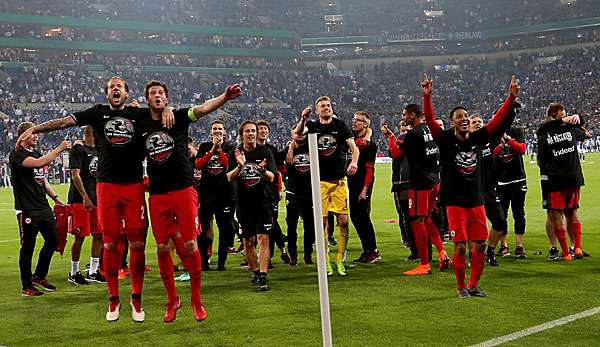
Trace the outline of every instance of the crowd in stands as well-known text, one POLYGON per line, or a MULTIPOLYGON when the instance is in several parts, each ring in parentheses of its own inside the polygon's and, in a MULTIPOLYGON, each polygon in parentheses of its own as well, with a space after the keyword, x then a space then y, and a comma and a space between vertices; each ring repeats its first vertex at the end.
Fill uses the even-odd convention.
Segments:
MULTIPOLYGON (((528 141, 534 141, 534 133, 549 103, 555 101, 565 104, 569 113, 577 113, 584 116, 594 137, 600 136, 600 88, 596 82, 600 79, 600 46, 586 48, 565 50, 556 56, 543 57, 541 53, 520 55, 518 57, 489 61, 472 58, 460 61, 448 60, 447 64, 435 67, 425 65, 420 61, 357 67, 354 71, 347 73, 332 72, 324 68, 299 68, 295 70, 269 70, 247 75, 204 75, 189 73, 145 74, 130 68, 115 72, 127 79, 131 89, 130 97, 144 104, 143 87, 149 79, 159 79, 167 82, 171 90, 170 97, 173 105, 182 106, 199 103, 221 93, 227 84, 240 82, 245 95, 228 106, 218 116, 224 119, 233 140, 240 119, 269 119, 272 127, 271 134, 276 146, 284 146, 277 139, 287 139, 290 128, 303 108, 314 103, 315 98, 320 95, 331 95, 337 115, 348 122, 356 110, 370 112, 380 152, 385 152, 385 141, 379 137, 378 130, 383 123, 397 126, 403 105, 414 102, 421 103, 419 83, 425 70, 436 84, 436 107, 439 117, 447 121, 447 114, 455 105, 465 105, 473 113, 478 112, 488 119, 500 105, 512 73, 519 77, 522 90, 520 100, 524 107, 519 117, 520 124, 525 127, 528 141)), ((71 104, 91 104, 103 100, 103 79, 85 70, 83 66, 34 65, 20 69, 0 71, 7 76, 0 81, 0 111, 8 115, 0 124, 0 147, 3 157, 13 147, 17 123, 28 119, 37 123, 68 113, 71 104), (43 103, 43 108, 32 107, 43 103)), ((45 149, 54 146, 68 134, 58 132, 45 136, 41 143, 45 149)), ((194 128, 194 136, 203 140, 208 132, 208 121, 194 128)))

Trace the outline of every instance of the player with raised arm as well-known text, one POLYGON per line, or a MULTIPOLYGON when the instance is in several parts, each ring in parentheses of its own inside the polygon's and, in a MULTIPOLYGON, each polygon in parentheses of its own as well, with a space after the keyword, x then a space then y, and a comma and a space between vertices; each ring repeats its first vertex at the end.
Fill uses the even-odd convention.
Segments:
MULTIPOLYGON (((122 229, 129 241, 130 253, 131 293, 132 320, 140 323, 146 318, 142 307, 141 298, 145 268, 145 229, 147 224, 143 177, 144 144, 136 130, 136 124, 142 117, 138 107, 130 107, 125 105, 129 92, 129 88, 125 80, 119 77, 112 77, 103 88, 109 105, 96 105, 88 109, 81 111, 34 126, 23 133, 17 141, 17 145, 34 134, 47 132, 74 126, 91 125, 94 130, 95 146, 98 152, 97 201, 99 227, 103 235, 104 248, 103 255, 103 263, 109 294, 109 305, 105 320, 112 322, 119 319, 121 305, 119 296, 118 273, 123 251, 119 245, 122 229)), ((171 111, 167 110, 163 122, 168 127, 172 126, 173 118, 171 111)))
POLYGON ((393 160, 406 156, 409 168, 408 215, 420 262, 418 266, 402 274, 410 276, 431 274, 428 250, 428 239, 434 244, 438 253, 440 272, 450 267, 451 261, 445 250, 438 230, 431 218, 438 197, 440 177, 439 159, 440 153, 429 128, 425 123, 423 113, 419 105, 409 104, 403 109, 403 122, 410 125, 411 129, 406 134, 402 142, 398 142, 388 128, 383 128, 383 134, 389 138, 389 145, 393 160))
MULTIPOLYGON (((346 175, 354 175, 358 167, 359 151, 354 141, 353 135, 348 126, 334 115, 330 97, 322 96, 317 99, 315 103, 318 120, 307 121, 313 110, 309 107, 305 108, 302 113, 300 121, 296 128, 296 136, 304 133, 305 125, 309 133, 316 133, 318 138, 319 163, 320 171, 320 185, 322 204, 323 225, 327 236, 327 218, 328 212, 334 213, 338 219, 339 236, 336 262, 338 275, 346 276, 345 266, 343 262, 348 240, 348 220, 349 208, 348 203, 349 195, 346 175), (346 148, 350 148, 352 158, 346 169, 346 148)), ((326 242, 327 271, 329 275, 333 275, 333 270, 329 260, 328 247, 326 242)))
POLYGON ((173 274, 173 264, 170 252, 170 240, 174 244, 176 251, 190 275, 191 303, 195 319, 200 322, 206 318, 206 311, 201 300, 200 292, 201 286, 201 261, 196 239, 199 232, 198 209, 198 199, 196 191, 193 187, 194 171, 188 152, 188 133, 190 124, 219 108, 228 101, 240 97, 241 91, 238 85, 231 85, 219 96, 210 100, 199 106, 174 110, 175 124, 170 130, 163 126, 162 117, 163 110, 168 104, 169 90, 163 82, 152 80, 145 86, 145 96, 150 109, 150 117, 143 118, 139 126, 144 140, 146 154, 150 196, 149 201, 152 230, 156 241, 159 267, 162 281, 167 293, 167 301, 164 322, 168 323, 174 321, 181 302, 177 294, 173 274))
POLYGON ((502 127, 509 115, 519 91, 519 87, 516 77, 512 77, 509 89, 509 95, 501 107, 487 125, 476 131, 469 133, 469 114, 463 106, 456 106, 450 113, 451 129, 442 131, 440 127, 436 122, 432 100, 432 83, 426 74, 422 85, 425 119, 433 137, 440 149, 441 169, 441 186, 440 197, 447 210, 449 230, 454 246, 453 266, 457 284, 458 297, 464 299, 473 296, 487 296, 485 292, 477 287, 482 274, 484 265, 484 255, 488 233, 484 204, 481 174, 481 147, 486 145, 490 140, 502 127), (471 245, 471 271, 469 281, 465 286, 466 246, 469 241, 471 245))
MULTIPOLYGON (((44 174, 44 168, 54 161, 62 152, 70 148, 70 142, 64 141, 56 148, 44 155, 37 151, 38 136, 34 134, 18 140, 19 148, 12 151, 9 155, 9 163, 13 188, 14 202, 20 235, 19 267, 21 279, 23 296, 40 296, 45 293, 35 287, 39 287, 47 291, 55 291, 56 287, 48 282, 46 278, 57 241, 56 236, 56 221, 45 195, 49 196, 58 204, 62 204, 57 195, 48 183, 44 174), (32 276, 32 260, 38 232, 42 234, 44 245, 40 251, 36 269, 32 276)), ((31 122, 23 122, 18 125, 17 132, 19 136, 35 126, 31 122)))

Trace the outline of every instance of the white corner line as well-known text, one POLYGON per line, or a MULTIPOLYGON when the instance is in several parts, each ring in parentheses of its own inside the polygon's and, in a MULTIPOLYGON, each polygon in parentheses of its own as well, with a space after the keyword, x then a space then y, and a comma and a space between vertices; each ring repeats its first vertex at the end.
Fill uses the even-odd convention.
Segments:
POLYGON ((540 332, 564 325, 577 320, 595 315, 600 313, 600 306, 594 308, 571 315, 570 315, 532 327, 506 335, 494 338, 478 344, 469 347, 490 347, 495 346, 540 332))

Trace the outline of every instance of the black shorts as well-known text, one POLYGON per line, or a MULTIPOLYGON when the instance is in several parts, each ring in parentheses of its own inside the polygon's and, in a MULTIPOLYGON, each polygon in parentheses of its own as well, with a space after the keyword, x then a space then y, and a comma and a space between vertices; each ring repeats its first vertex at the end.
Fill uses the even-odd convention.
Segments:
POLYGON ((270 234, 273 228, 273 204, 269 203, 257 204, 246 209, 239 209, 237 212, 237 217, 242 231, 241 236, 244 238, 249 238, 259 234, 270 234))
POLYGON ((484 194, 484 205, 487 218, 491 223, 492 227, 495 231, 500 231, 504 234, 507 232, 508 224, 499 198, 495 192, 492 194, 484 194))

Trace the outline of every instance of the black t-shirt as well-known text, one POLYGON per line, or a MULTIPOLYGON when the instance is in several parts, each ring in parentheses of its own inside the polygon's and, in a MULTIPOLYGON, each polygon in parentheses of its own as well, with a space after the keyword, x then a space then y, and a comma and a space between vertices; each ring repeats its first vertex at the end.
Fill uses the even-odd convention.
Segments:
POLYGON ((442 168, 441 173, 441 204, 448 206, 457 206, 467 208, 479 206, 483 204, 483 194, 481 172, 481 147, 485 146, 490 140, 486 127, 482 128, 469 134, 469 138, 464 141, 457 138, 454 133, 453 129, 441 131, 440 137, 437 140, 440 150, 442 168))
POLYGON ((143 138, 147 160, 147 171, 149 179, 149 190, 150 194, 162 194, 183 189, 192 186, 194 177, 193 166, 189 158, 187 145, 188 141, 188 132, 191 120, 188 114, 192 110, 191 108, 174 110, 175 121, 174 126, 170 129, 164 128, 161 120, 152 120, 149 109, 143 109, 144 118, 140 122, 140 131, 143 138))
POLYGON ((274 172, 275 178, 271 186, 271 190, 272 200, 275 202, 279 201, 279 191, 278 174, 281 170, 283 166, 284 162, 284 158, 282 158, 280 153, 275 146, 268 143, 267 142, 264 146, 270 151, 273 157, 275 162, 276 172, 274 172))
POLYGON ((440 150, 434 140, 430 130, 425 123, 421 123, 406 133, 402 147, 407 158, 410 167, 409 180, 409 187, 416 190, 424 190, 429 189, 440 182, 440 150))
MULTIPOLYGON (((223 143, 221 147, 221 152, 212 154, 211 158, 203 168, 199 170, 195 168, 196 171, 200 171, 201 178, 197 187, 198 192, 201 199, 217 198, 223 200, 231 198, 230 186, 231 186, 227 179, 227 167, 219 158, 222 152, 227 157, 228 153, 235 148, 229 143, 223 143)), ((203 158, 213 147, 213 142, 205 142, 200 144, 196 158, 203 158)))
MULTIPOLYGON (((245 153, 246 162, 244 166, 241 170, 236 181, 236 189, 238 206, 239 210, 243 211, 248 209, 252 206, 259 204, 267 204, 273 202, 271 189, 272 183, 267 181, 255 167, 259 163, 266 159, 267 164, 266 169, 272 173, 276 172, 275 162, 271 153, 266 147, 258 145, 255 149, 249 152, 244 150, 242 146, 238 148, 245 153)), ((229 166, 227 172, 234 170, 237 166, 237 162, 235 158, 235 150, 231 150, 228 157, 229 166)))
MULTIPOLYGON (((392 192, 399 192, 405 190, 409 188, 409 183, 408 183, 410 171, 408 161, 405 154, 398 159, 394 159, 392 162, 392 192)), ((406 134, 401 134, 397 139, 403 142, 405 138, 406 134)), ((390 151, 389 156, 392 157, 391 153, 390 151)), ((395 141, 393 138, 391 141, 395 141)))
POLYGON ((295 196, 303 197, 311 195, 310 164, 308 145, 306 142, 304 144, 293 150, 293 164, 286 163, 287 175, 286 194, 292 194, 295 196))
POLYGON ((374 142, 370 142, 365 145, 361 145, 359 148, 359 158, 357 166, 358 167, 356 173, 353 175, 349 176, 348 180, 349 188, 353 191, 360 193, 364 186, 365 180, 367 173, 367 163, 373 164, 373 176, 370 185, 369 189, 372 189, 374 182, 375 178, 374 173, 374 168, 377 152, 377 146, 374 142))
POLYGON ((95 146, 98 152, 98 182, 121 183, 127 183, 142 182, 143 174, 142 162, 144 158, 143 140, 138 135, 137 123, 142 117, 141 109, 133 107, 126 107, 122 110, 111 110, 109 105, 97 105, 86 110, 74 113, 73 116, 78 126, 90 125, 94 128, 95 146))
MULTIPOLYGON (((75 144, 71 149, 69 153, 69 164, 71 170, 76 169, 80 169, 80 176, 85 190, 94 205, 96 205, 96 180, 98 164, 98 156, 95 148, 84 145, 75 144)), ((72 180, 71 181, 68 200, 69 203, 83 203, 83 198, 72 180)))
POLYGON ((482 175, 482 186, 484 195, 490 196, 496 194, 497 181, 497 177, 495 164, 490 143, 480 146, 481 165, 482 175))
POLYGON ((546 188, 550 191, 559 191, 565 189, 579 187, 584 185, 584 179, 580 163, 577 147, 577 141, 583 141, 585 138, 585 133, 580 126, 565 124, 560 120, 556 120, 541 125, 538 130, 538 159, 540 163, 540 172, 546 174, 542 176, 542 180, 546 180, 546 188))
MULTIPOLYGON (((517 153, 508 145, 502 145, 502 151, 495 158, 495 162, 498 179, 498 182, 507 184, 513 182, 522 181, 526 179, 524 167, 523 158, 521 154, 517 153)), ((520 143, 524 143, 523 132, 521 128, 512 127, 507 133, 510 136, 516 141, 520 143)))
POLYGON ((15 204, 14 206, 16 211, 24 211, 48 209, 50 208, 45 195, 45 177, 43 168, 27 168, 21 165, 27 157, 39 158, 43 155, 34 149, 30 151, 23 148, 19 149, 11 152, 9 156, 9 162, 13 187, 13 192, 15 204))
POLYGON ((346 140, 353 138, 353 134, 344 122, 336 118, 332 118, 331 122, 327 124, 322 124, 318 121, 308 121, 305 126, 309 129, 309 133, 317 133, 319 157, 320 177, 320 181, 335 181, 344 178, 346 173, 346 155, 347 149, 346 140))

